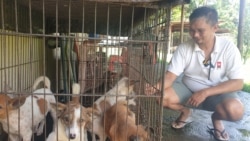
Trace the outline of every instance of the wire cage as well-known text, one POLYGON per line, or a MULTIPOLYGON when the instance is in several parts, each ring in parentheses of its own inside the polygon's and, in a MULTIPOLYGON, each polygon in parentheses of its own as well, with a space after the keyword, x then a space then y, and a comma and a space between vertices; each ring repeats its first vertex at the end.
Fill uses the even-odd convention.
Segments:
MULTIPOLYGON (((12 97, 16 97, 24 95, 28 96, 32 94, 32 86, 36 78, 40 76, 48 76, 51 82, 51 90, 56 98, 56 102, 66 103, 72 99, 72 84, 79 83, 80 87, 81 104, 86 107, 91 107, 96 100, 114 87, 121 78, 125 76, 130 80, 135 82, 134 87, 136 106, 130 108, 135 113, 136 125, 141 125, 151 128, 150 135, 150 140, 155 141, 162 141, 162 108, 161 103, 156 104, 156 100, 162 97, 162 89, 159 89, 159 95, 146 96, 144 91, 146 83, 154 84, 164 76, 166 58, 169 42, 168 28, 170 21, 170 8, 175 5, 186 1, 168 0, 106 0, 0 0, 0 37, 1 41, 0 46, 0 90, 1 94, 8 94, 12 97)), ((43 134, 39 136, 33 135, 32 140, 37 141, 44 141, 51 131, 50 122, 47 115, 43 134)), ((7 134, 11 129, 7 130, 0 127, 0 140, 8 140, 7 134)), ((8 122, 8 127, 12 124, 8 122)), ((22 130, 21 126, 18 130, 22 130)))

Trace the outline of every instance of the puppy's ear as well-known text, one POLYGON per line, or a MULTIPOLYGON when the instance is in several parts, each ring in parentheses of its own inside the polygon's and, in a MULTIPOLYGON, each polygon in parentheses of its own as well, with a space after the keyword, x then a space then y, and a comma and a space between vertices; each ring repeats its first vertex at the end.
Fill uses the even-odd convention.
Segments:
POLYGON ((129 89, 133 89, 136 83, 140 81, 138 80, 129 80, 129 89))
POLYGON ((89 119, 90 117, 92 120, 92 116, 93 117, 99 116, 98 117, 100 116, 100 112, 97 110, 91 107, 87 107, 89 108, 86 108, 86 113, 89 119))
POLYGON ((59 118, 60 115, 61 117, 61 115, 65 110, 67 107, 68 106, 64 104, 57 102, 59 103, 50 103, 51 107, 55 110, 56 110, 56 112, 59 118))
POLYGON ((100 108, 102 113, 103 113, 112 106, 110 104, 108 101, 104 100, 103 100, 98 104, 100 104, 100 108))
POLYGON ((152 127, 146 126, 145 129, 146 130, 153 134, 155 133, 154 128, 152 127))
POLYGON ((84 112, 82 112, 82 117, 86 118, 85 119, 86 124, 85 127, 87 129, 92 130, 93 123, 93 119, 100 118, 101 116, 101 115, 98 110, 95 109, 91 107, 86 108, 84 107, 83 106, 84 112))
POLYGON ((24 104, 26 100, 26 96, 20 96, 22 97, 17 97, 9 100, 8 103, 9 108, 12 110, 18 109, 20 107, 24 104))

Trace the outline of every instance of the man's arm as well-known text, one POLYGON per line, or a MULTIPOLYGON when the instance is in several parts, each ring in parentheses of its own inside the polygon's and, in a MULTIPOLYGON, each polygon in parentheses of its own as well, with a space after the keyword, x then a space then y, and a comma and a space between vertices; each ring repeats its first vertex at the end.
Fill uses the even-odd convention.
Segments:
POLYGON ((244 87, 243 86, 244 83, 242 79, 231 79, 233 80, 229 80, 221 83, 220 84, 213 87, 212 87, 202 90, 206 92, 205 93, 207 97, 210 96, 216 95, 219 94, 227 93, 240 90, 244 87))
MULTIPOLYGON (((177 77, 175 74, 169 71, 166 71, 164 79, 164 85, 163 89, 166 89, 172 86, 173 83, 177 77)), ((159 81, 156 86, 157 89, 160 90, 162 85, 162 81, 159 81)))
MULTIPOLYGON (((165 74, 164 81, 164 89, 166 89, 172 86, 173 82, 176 80, 177 76, 173 73, 169 71, 168 70, 165 74)), ((159 88, 161 88, 160 86, 159 88)))
MULTIPOLYGON (((164 85, 163 89, 166 89, 172 86, 173 83, 177 77, 175 74, 169 71, 166 71, 165 76, 164 74, 164 85)), ((148 95, 149 95, 153 94, 157 92, 157 90, 161 90, 162 86, 162 82, 163 82, 161 79, 157 84, 152 87, 152 86, 148 84, 146 85, 146 89, 145 93, 148 95)))
POLYGON ((243 80, 241 79, 233 79, 229 80, 219 84, 219 85, 204 89, 194 93, 188 100, 187 103, 189 105, 195 106, 196 107, 202 103, 207 97, 215 95, 227 93, 237 91, 242 89, 243 85, 243 80))

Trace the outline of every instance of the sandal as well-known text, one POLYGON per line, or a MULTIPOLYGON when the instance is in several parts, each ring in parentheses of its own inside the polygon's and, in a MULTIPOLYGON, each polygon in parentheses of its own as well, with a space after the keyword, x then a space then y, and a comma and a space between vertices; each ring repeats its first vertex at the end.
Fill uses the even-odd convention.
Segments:
POLYGON ((193 112, 191 108, 190 111, 190 113, 188 118, 186 120, 182 121, 183 120, 178 120, 178 119, 172 123, 171 127, 174 129, 181 129, 185 127, 187 125, 193 122, 190 116, 192 113, 193 112))
POLYGON ((218 129, 206 127, 208 128, 208 132, 212 135, 213 135, 216 140, 221 141, 228 141, 229 139, 229 137, 225 130, 225 129, 222 131, 218 130, 218 129), (215 133, 216 132, 218 133, 215 133))
POLYGON ((178 121, 173 122, 171 127, 174 129, 181 129, 185 127, 187 125, 193 122, 194 121, 182 121, 176 120, 178 121))

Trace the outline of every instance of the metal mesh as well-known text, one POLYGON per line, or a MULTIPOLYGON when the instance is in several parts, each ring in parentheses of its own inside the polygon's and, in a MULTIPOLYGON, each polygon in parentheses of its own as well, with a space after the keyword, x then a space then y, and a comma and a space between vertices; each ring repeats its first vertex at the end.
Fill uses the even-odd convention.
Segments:
MULTIPOLYGON (((159 90, 160 95, 147 96, 144 94, 145 84, 148 83, 154 84, 162 78, 165 70, 165 63, 168 44, 168 28, 170 20, 170 5, 153 7, 140 5, 127 4, 112 1, 111 3, 102 1, 66 0, 68 1, 52 0, 0 0, 0 66, 0 91, 2 94, 7 93, 15 95, 23 94, 30 95, 32 91, 31 88, 35 79, 42 75, 48 76, 51 81, 51 89, 56 98, 57 102, 67 103, 71 98, 71 85, 74 83, 79 83, 81 87, 81 99, 82 105, 88 107, 92 106, 96 99, 102 96, 116 84, 123 76, 127 76, 131 80, 137 81, 134 88, 137 107, 130 107, 136 113, 136 124, 142 124, 143 126, 152 128, 154 132, 150 133, 153 141, 162 141, 162 105, 156 103, 156 99, 161 98, 162 90, 159 90)), ((49 133, 48 124, 46 124, 44 135, 32 137, 33 140, 38 141, 43 140, 49 133)), ((1 129, 0 140, 7 140, 1 129)))

